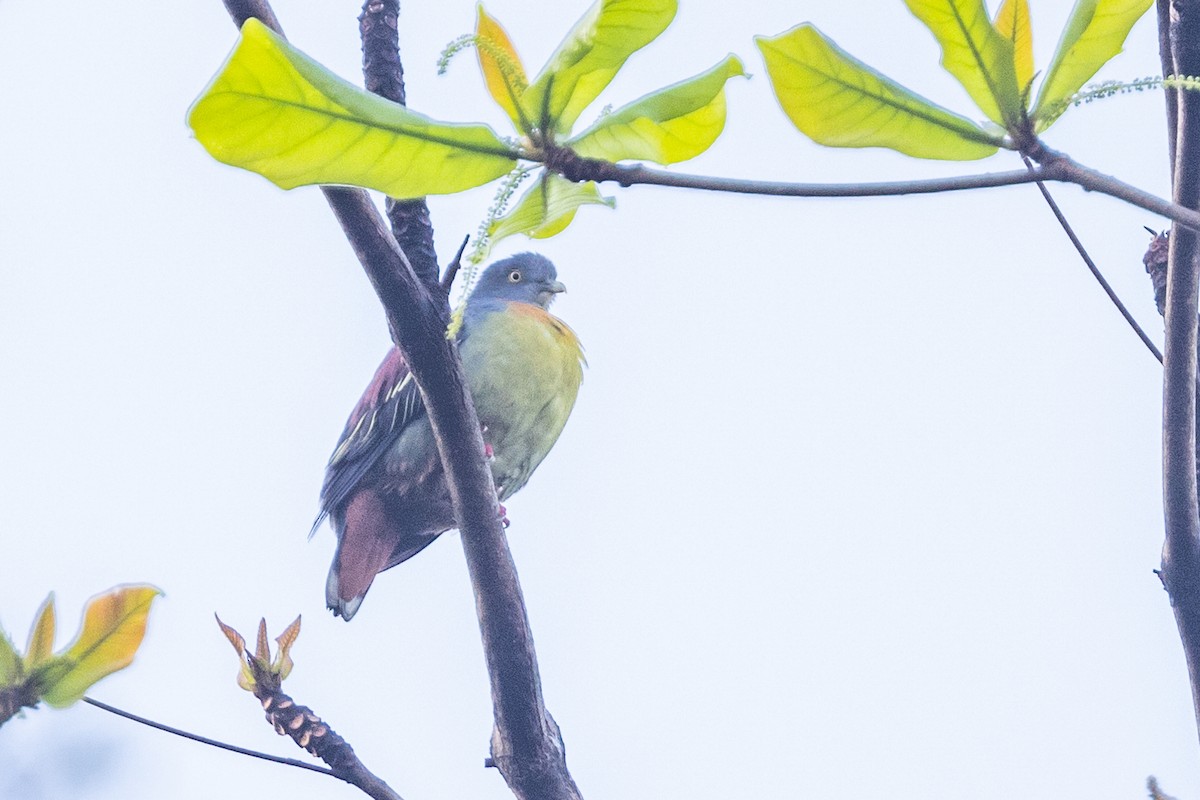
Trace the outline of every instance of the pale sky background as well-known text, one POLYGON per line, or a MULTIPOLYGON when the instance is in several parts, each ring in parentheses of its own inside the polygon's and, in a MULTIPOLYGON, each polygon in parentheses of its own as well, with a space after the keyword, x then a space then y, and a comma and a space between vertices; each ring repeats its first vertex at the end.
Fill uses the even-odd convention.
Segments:
MULTIPOLYGON (((572 771, 587 798, 1138 798, 1150 773, 1180 798, 1200 795, 1200 755, 1181 649, 1166 596, 1153 572, 1161 553, 1160 369, 1096 287, 1032 186, 912 199, 782 200, 609 187, 618 210, 585 209, 567 234, 535 247, 553 259, 571 290, 555 308, 585 341, 590 367, 573 417, 553 454, 510 507, 510 535, 536 636, 547 703, 563 728, 572 771)), ((122 582, 152 582, 164 590, 135 666, 95 686, 94 697, 196 732, 297 758, 304 754, 270 731, 255 700, 235 686, 235 656, 212 622, 213 611, 248 634, 265 614, 274 634, 301 612, 305 621, 287 690, 321 714, 407 800, 510 798, 498 773, 481 768, 493 723, 463 551, 455 533, 379 579, 353 623, 332 619, 322 604, 332 533, 306 541, 325 462, 346 417, 389 343, 381 310, 318 190, 280 191, 259 177, 214 163, 186 130, 184 113, 232 47, 236 34, 219 2, 47 4, 5 0, 0 3, 0 467, 6 511, 0 542, 0 622, 22 646, 35 609, 51 589, 59 598, 61 647, 89 596, 122 582)), ((975 115, 962 89, 938 68, 935 42, 900 2, 716 3, 687 1, 663 39, 638 55, 582 120, 739 53, 755 77, 730 83, 727 135, 682 171, 805 181, 882 180, 1017 168, 1011 153, 973 164, 931 164, 880 151, 829 151, 802 138, 778 110, 752 39, 811 19, 848 51, 944 105, 975 115)), ((0 729, 0 798, 30 800, 250 797, 359 798, 358 791, 328 778, 217 751, 81 707, 36 710, 0 729)), ((1081 161, 1160 194, 1168 192, 1161 92, 1144 92, 1072 110, 1045 138, 1081 161)), ((411 106, 438 119, 507 123, 486 98, 471 53, 434 75, 439 49, 474 25, 472 2, 406 3, 400 23, 411 106)), ((1053 190, 1109 278, 1156 339, 1162 329, 1140 261, 1156 216, 1067 186, 1053 190)), ((359 81, 358 2, 279 2, 275 6, 293 43, 350 79, 359 81)), ((586 4, 490 0, 531 70, 542 63, 586 4)), ((492 188, 431 203, 443 260, 480 221, 492 188)), ((1130 79, 1159 72, 1153 19, 1145 18, 1103 78, 1130 79)), ((1071 3, 1042 0, 1033 9, 1038 64, 1046 66, 1071 3)), ((510 239, 497 256, 530 247, 510 239)))

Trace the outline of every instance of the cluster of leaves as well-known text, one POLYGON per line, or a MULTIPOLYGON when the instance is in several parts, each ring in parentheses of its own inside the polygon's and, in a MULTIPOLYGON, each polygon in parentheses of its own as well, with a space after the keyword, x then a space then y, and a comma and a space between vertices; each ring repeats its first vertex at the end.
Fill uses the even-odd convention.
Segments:
POLYGON ((237 682, 239 687, 252 693, 277 691, 295 666, 289 653, 300 632, 301 620, 299 616, 276 638, 277 650, 275 657, 271 656, 265 619, 260 619, 255 650, 252 654, 246 647, 245 639, 238 631, 224 623, 217 617, 218 626, 237 652, 240 666, 237 682))
MULTIPOLYGON (((518 232, 540 239, 563 231, 582 205, 611 203, 592 182, 573 183, 554 171, 563 156, 612 162, 638 160, 667 165, 695 157, 710 147, 723 130, 726 112, 724 86, 731 77, 745 75, 741 61, 732 54, 707 71, 606 114, 577 134, 574 124, 633 54, 663 33, 677 12, 677 0, 596 0, 532 81, 504 28, 479 5, 475 32, 453 48, 474 44, 488 92, 513 123, 516 138, 501 138, 488 125, 442 123, 374 96, 335 76, 254 19, 246 22, 234 52, 191 109, 189 120, 198 140, 220 161, 255 171, 285 189, 307 184, 351 184, 406 198, 463 191, 510 173, 480 239, 495 241, 518 232), (539 177, 507 215, 497 216, 518 183, 536 170, 539 177)), ((798 129, 818 143, 839 147, 885 147, 920 158, 969 160, 987 157, 1002 148, 1027 151, 1068 106, 1085 82, 1121 49, 1131 27, 1153 0, 1077 0, 1034 101, 1034 65, 1028 0, 1004 0, 993 19, 981 0, 904 0, 912 13, 930 29, 942 49, 942 65, 961 83, 986 119, 983 124, 931 102, 847 54, 809 22, 775 36, 756 38, 779 103, 798 129)))
POLYGON ((952 160, 970 160, 987 157, 1001 148, 1022 150, 1030 145, 1070 106, 1076 93, 1108 61, 1119 53, 1132 26, 1149 8, 1153 0, 1077 0, 1054 55, 1033 102, 1034 67, 1030 15, 1027 0, 1004 0, 993 20, 981 0, 904 0, 911 12, 929 28, 942 50, 941 65, 960 82, 989 123, 981 124, 929 101, 850 56, 810 23, 801 25, 774 37, 757 39, 780 104, 795 126, 819 144, 841 147, 884 146, 915 157, 952 160))
POLYGON ((25 707, 32 707, 43 701, 56 708, 66 707, 81 699, 90 687, 102 678, 129 665, 142 641, 152 601, 162 593, 151 585, 118 587, 92 598, 85 608, 82 626, 73 642, 57 653, 53 652, 56 624, 53 593, 43 603, 31 628, 25 654, 21 655, 4 632, 0 630, 0 725, 25 707))
MULTIPOLYGON (((711 146, 725 126, 725 84, 730 78, 745 74, 740 60, 731 54, 709 70, 603 115, 576 135, 572 133, 579 118, 634 53, 662 35, 677 13, 677 0, 599 0, 574 27, 532 82, 504 28, 479 6, 474 42, 488 92, 513 123, 516 137, 502 138, 486 125, 439 122, 361 90, 328 71, 256 20, 246 22, 234 51, 189 112, 189 122, 198 139, 217 160, 257 172, 283 188, 314 184, 348 184, 378 190, 400 199, 458 192, 546 162, 566 149, 580 157, 616 162, 635 159, 666 165, 693 158, 711 146)), ((491 222, 486 232, 493 241, 517 233, 546 238, 566 228, 581 205, 613 203, 590 182, 575 184, 545 168, 509 214, 491 222)))

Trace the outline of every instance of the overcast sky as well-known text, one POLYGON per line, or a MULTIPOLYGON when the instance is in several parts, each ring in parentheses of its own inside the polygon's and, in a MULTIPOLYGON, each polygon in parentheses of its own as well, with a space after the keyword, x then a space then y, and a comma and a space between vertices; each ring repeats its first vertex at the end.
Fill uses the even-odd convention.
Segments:
MULTIPOLYGON (((1160 368, 1096 288, 1032 186, 901 200, 782 200, 609 187, 618 209, 584 209, 568 233, 535 247, 555 261, 570 291, 554 308, 584 340, 590 365, 575 413, 557 447, 509 509, 509 534, 529 605, 548 705, 563 728, 572 771, 587 798, 865 797, 1136 798, 1151 773, 1175 796, 1200 794, 1196 729, 1178 634, 1161 584, 1160 368)), ((498 773, 482 768, 492 724, 488 688, 462 549, 455 533, 380 579, 350 625, 324 611, 324 580, 335 542, 327 528, 307 542, 325 462, 347 415, 389 344, 381 310, 318 190, 280 191, 259 177, 214 163, 190 136, 184 114, 236 41, 219 2, 46 4, 0 2, 0 472, 7 508, 0 540, 0 622, 22 646, 35 609, 51 589, 59 598, 61 647, 87 597, 120 582, 151 582, 164 589, 136 664, 95 687, 95 698, 216 738, 303 758, 264 724, 257 702, 235 686, 235 656, 211 620, 214 611, 247 634, 265 614, 273 632, 304 614, 289 691, 350 740, 365 762, 409 800, 510 798, 498 773)), ((895 2, 720 3, 687 1, 663 39, 635 57, 583 120, 739 53, 754 78, 730 83, 728 131, 710 153, 678 169, 709 174, 814 181, 898 179, 1019 168, 1011 153, 973 164, 926 163, 881 151, 830 151, 806 141, 778 110, 752 39, 811 19, 848 51, 937 101, 975 117, 964 91, 939 68, 932 36, 895 2)), ((201 747, 82 706, 30 712, 0 729, 0 797, 39 800, 281 796, 355 798, 358 791, 324 777, 201 747)), ((1081 161, 1162 195, 1168 192, 1161 93, 1145 92, 1073 109, 1045 138, 1081 161)), ((469 52, 436 77, 437 52, 474 25, 474 5, 408 2, 400 19, 410 105, 434 118, 508 124, 487 98, 469 52)), ((1053 189, 1082 238, 1152 336, 1162 331, 1140 261, 1156 216, 1067 186, 1053 189)), ((275 7, 293 43, 349 79, 360 80, 356 2, 279 2, 275 7)), ((586 5, 495 0, 487 4, 535 71, 586 5)), ((492 188, 430 202, 444 261, 483 217, 492 188)), ((1159 72, 1153 21, 1147 16, 1102 78, 1130 79, 1159 72)), ((1047 65, 1070 4, 1043 0, 1033 8, 1037 62, 1047 65)), ((513 238, 497 256, 531 247, 513 238)))

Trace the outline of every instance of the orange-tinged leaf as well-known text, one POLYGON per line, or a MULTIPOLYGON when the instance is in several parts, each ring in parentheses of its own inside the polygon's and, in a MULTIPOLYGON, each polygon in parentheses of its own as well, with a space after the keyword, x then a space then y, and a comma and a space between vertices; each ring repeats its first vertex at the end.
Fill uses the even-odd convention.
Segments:
POLYGON ((1012 43, 1015 70, 1019 89, 1025 93, 1033 79, 1034 71, 1031 19, 1027 0, 1004 0, 996 14, 994 25, 1001 36, 1012 43))
POLYGON ((528 86, 525 70, 511 41, 503 27, 493 18, 488 15, 480 2, 477 6, 476 54, 489 92, 497 104, 505 111, 520 130, 528 126, 522 125, 517 100, 528 86))
POLYGON ((293 668, 294 664, 290 656, 290 649, 298 637, 301 625, 301 615, 276 638, 278 649, 276 657, 271 667, 279 676, 281 680, 287 678, 293 668))
POLYGON ((269 663, 270 655, 267 630, 265 618, 260 618, 260 624, 258 630, 255 657, 264 664, 269 663))
POLYGON ((218 625, 237 653, 239 659, 240 669, 237 679, 237 685, 247 691, 254 692, 255 682, 253 673, 247 660, 244 637, 232 627, 227 625, 214 613, 218 625))
POLYGON ((49 659, 52 655, 55 632, 55 623, 54 596, 51 592, 39 610, 35 623, 31 629, 24 659, 24 665, 27 672, 49 659))
POLYGON ((85 610, 83 624, 75 640, 58 658, 64 665, 64 670, 41 687, 43 700, 55 707, 64 707, 80 699, 93 684, 104 677, 130 664, 144 636, 148 616, 153 599, 162 593, 157 588, 145 585, 119 587, 91 599, 85 610))
POLYGON ((244 656, 245 650, 245 641, 241 634, 232 627, 227 625, 221 621, 218 615, 214 613, 214 616, 222 632, 226 637, 234 648, 240 658, 244 656))

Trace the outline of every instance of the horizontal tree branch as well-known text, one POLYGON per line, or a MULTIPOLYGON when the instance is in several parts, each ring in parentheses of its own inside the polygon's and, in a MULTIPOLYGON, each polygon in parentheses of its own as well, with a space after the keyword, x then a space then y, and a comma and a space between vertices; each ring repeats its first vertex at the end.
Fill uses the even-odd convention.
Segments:
POLYGON ((1040 182, 1063 182, 1076 184, 1087 190, 1109 195, 1200 232, 1200 212, 1164 199, 1076 162, 1064 154, 1046 147, 1039 141, 1029 154, 1040 165, 1034 169, 900 181, 848 183, 803 183, 753 180, 671 172, 638 164, 621 164, 581 157, 566 148, 549 148, 542 153, 544 166, 573 181, 616 182, 623 186, 654 185, 708 191, 786 197, 832 198, 897 196, 990 188, 1040 182))

